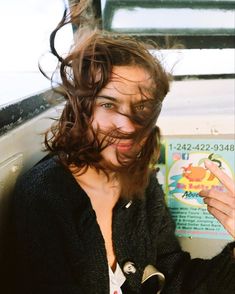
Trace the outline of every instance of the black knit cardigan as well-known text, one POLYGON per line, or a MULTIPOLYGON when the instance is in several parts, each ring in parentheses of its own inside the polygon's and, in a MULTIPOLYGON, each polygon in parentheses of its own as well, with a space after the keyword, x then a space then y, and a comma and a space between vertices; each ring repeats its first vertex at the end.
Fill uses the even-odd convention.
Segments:
MULTIPOLYGON (((26 173, 16 185, 13 204, 12 231, 14 247, 15 271, 14 282, 16 293, 33 294, 109 294, 109 285, 108 266, 104 241, 88 196, 77 183, 71 173, 52 158, 39 164, 26 173)), ((141 280, 144 268, 149 264, 153 265, 165 275, 166 279, 163 294, 193 293, 198 294, 235 294, 235 259, 232 255, 232 249, 235 245, 234 242, 227 245, 221 253, 210 260, 192 259, 188 253, 182 251, 174 233, 175 227, 164 201, 164 196, 156 177, 152 177, 143 199, 134 200, 131 205, 126 207, 127 201, 121 198, 114 208, 112 229, 114 248, 121 269, 127 261, 133 262, 136 269, 135 273, 126 274, 126 288, 125 293, 141 293, 141 280)), ((3 293, 14 293, 12 289, 3 293)))

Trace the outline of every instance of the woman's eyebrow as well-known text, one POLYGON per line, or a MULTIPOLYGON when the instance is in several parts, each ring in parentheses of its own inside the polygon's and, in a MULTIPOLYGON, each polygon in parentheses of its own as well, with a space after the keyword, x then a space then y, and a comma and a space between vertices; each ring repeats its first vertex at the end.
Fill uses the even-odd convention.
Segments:
POLYGON ((105 99, 115 102, 119 102, 117 98, 105 95, 100 95, 95 98, 100 99, 105 99))
MULTIPOLYGON (((106 99, 113 102, 117 103, 121 103, 121 101, 118 101, 120 100, 116 98, 111 96, 105 95, 100 95, 95 98, 100 99, 106 99)), ((144 97, 146 98, 144 99, 139 100, 141 101, 137 101, 132 103, 133 105, 144 104, 150 103, 155 101, 155 99, 151 98, 144 97)))
POLYGON ((155 101, 155 99, 151 98, 144 97, 146 98, 144 99, 139 100, 141 101, 135 101, 137 102, 133 103, 134 105, 139 104, 145 104, 150 103, 155 101))

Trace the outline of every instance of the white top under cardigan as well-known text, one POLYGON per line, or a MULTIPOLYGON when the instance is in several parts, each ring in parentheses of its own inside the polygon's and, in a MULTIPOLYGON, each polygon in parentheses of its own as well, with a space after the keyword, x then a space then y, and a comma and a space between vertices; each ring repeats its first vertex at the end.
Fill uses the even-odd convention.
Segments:
POLYGON ((122 294, 121 286, 122 286, 126 279, 118 263, 117 263, 115 271, 113 272, 111 268, 109 266, 109 274, 110 294, 122 294))

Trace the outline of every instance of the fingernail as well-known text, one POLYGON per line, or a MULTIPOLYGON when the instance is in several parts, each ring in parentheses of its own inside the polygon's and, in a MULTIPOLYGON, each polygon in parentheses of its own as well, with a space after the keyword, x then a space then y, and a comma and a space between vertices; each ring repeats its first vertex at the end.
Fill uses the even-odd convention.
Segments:
POLYGON ((199 196, 204 197, 208 195, 209 190, 207 189, 205 189, 198 192, 198 194, 199 196))
POLYGON ((213 166, 213 162, 211 160, 207 159, 205 159, 204 162, 207 166, 213 166))

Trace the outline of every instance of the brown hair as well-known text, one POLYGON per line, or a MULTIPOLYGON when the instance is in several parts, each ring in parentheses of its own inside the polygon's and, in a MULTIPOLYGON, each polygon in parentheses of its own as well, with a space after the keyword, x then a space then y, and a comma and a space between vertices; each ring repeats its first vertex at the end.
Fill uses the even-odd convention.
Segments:
MULTIPOLYGON (((160 63, 148 50, 145 44, 129 36, 113 34, 96 29, 88 27, 89 21, 84 17, 87 7, 86 5, 87 1, 81 1, 78 5, 71 7, 70 12, 66 10, 60 23, 51 35, 50 41, 52 53, 58 58, 61 83, 59 90, 66 100, 64 108, 61 116, 46 134, 45 139, 45 145, 47 149, 53 153, 58 155, 61 162, 66 166, 73 164, 81 171, 88 166, 107 172, 108 169, 114 170, 118 176, 121 183, 122 191, 122 195, 131 198, 138 195, 142 195, 148 181, 149 163, 156 160, 159 152, 160 140, 160 133, 159 129, 155 124, 160 111, 161 102, 162 102, 169 89, 169 76, 164 70, 160 63), (99 141, 94 131, 92 140, 88 134, 91 130, 91 122, 94 104, 97 95, 107 84, 110 80, 113 66, 137 66, 147 71, 150 75, 152 80, 151 95, 155 100, 150 117, 139 117, 133 113, 128 117, 140 126, 137 137, 144 133, 148 133, 148 138, 137 158, 133 159, 130 164, 124 168, 120 167, 105 166, 101 164, 103 143, 99 141), (56 33, 67 23, 71 23, 77 27, 74 44, 69 53, 65 58, 60 57, 54 46, 56 33)), ((106 136, 112 136, 111 133, 106 136)))

